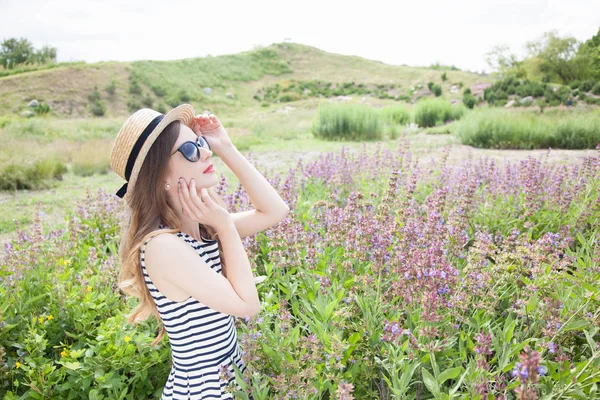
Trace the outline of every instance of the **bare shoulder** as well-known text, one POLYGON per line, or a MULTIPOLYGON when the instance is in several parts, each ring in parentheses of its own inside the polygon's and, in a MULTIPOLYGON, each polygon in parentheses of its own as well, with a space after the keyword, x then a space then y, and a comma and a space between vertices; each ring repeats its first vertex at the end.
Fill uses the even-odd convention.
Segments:
MULTIPOLYGON (((181 257, 187 255, 188 258, 194 255, 194 250, 175 234, 169 233, 159 233, 148 241, 146 245, 145 255, 146 263, 152 265, 158 266, 173 265, 175 261, 181 257)), ((158 268, 160 274, 164 273, 164 268, 158 268)))

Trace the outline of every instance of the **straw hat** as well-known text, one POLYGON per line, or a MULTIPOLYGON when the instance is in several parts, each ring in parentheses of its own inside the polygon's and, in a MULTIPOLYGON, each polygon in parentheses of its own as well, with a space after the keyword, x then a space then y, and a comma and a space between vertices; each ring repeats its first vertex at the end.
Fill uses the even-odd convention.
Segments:
POLYGON ((178 119, 191 128, 193 124, 195 114, 194 109, 190 104, 183 104, 164 114, 148 108, 138 110, 127 119, 118 133, 110 154, 110 163, 111 169, 127 182, 117 191, 116 195, 127 200, 134 185, 144 160, 153 143, 166 126, 178 119))

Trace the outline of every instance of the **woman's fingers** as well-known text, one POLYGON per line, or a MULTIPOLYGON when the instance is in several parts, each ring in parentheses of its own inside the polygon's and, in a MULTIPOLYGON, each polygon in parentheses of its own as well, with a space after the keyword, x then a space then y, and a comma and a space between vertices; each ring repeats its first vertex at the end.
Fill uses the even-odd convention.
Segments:
POLYGON ((202 199, 198 196, 194 178, 193 180, 192 178, 189 191, 190 199, 191 199, 193 204, 197 207, 197 209, 201 211, 201 208, 204 204, 202 199))
POLYGON ((187 190, 187 189, 185 181, 184 179, 183 182, 178 182, 178 195, 179 199, 182 209, 183 214, 189 216, 187 217, 191 217, 191 213, 184 194, 187 190))

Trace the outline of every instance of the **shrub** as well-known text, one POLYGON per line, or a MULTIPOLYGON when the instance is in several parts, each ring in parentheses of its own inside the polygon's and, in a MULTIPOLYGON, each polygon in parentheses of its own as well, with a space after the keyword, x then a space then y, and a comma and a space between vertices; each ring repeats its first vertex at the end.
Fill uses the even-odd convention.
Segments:
POLYGON ((316 137, 328 140, 361 140, 382 139, 382 127, 380 114, 377 110, 370 106, 354 104, 327 104, 319 107, 317 111, 317 117, 312 126, 312 132, 316 137))
POLYGON ((94 116, 104 116, 106 112, 106 108, 104 104, 99 100, 98 100, 90 104, 91 110, 94 116))
POLYGON ((61 180, 63 175, 67 170, 66 165, 59 161, 47 159, 37 161, 32 164, 11 164, 4 166, 0 173, 0 190, 21 190, 25 189, 32 190, 36 190, 48 188, 52 186, 55 179, 61 180))
POLYGON ((164 114, 167 113, 167 106, 163 103, 162 102, 157 105, 156 110, 157 111, 164 114))
POLYGON ((580 90, 586 92, 590 92, 595 85, 596 84, 596 80, 592 78, 593 79, 589 79, 581 83, 580 88, 580 90))
POLYGON ((128 101, 127 105, 130 112, 134 112, 142 108, 144 108, 143 107, 139 101, 134 99, 132 99, 128 101))
POLYGON ((432 90, 437 98, 438 97, 442 94, 442 89, 440 85, 435 84, 434 86, 433 84, 432 90))
POLYGON ((592 87, 591 92, 595 95, 600 95, 600 82, 598 82, 592 87))
POLYGON ((441 76, 442 81, 446 81, 447 79, 447 75, 445 71, 441 76))
POLYGON ((161 97, 165 96, 167 92, 166 88, 162 85, 158 84, 159 85, 152 85, 151 88, 152 90, 156 96, 161 97))
POLYGON ((470 91, 467 94, 466 90, 463 96, 463 101, 464 105, 470 109, 473 109, 476 104, 477 104, 477 99, 472 95, 470 91))
POLYGON ((95 86, 93 90, 88 96, 88 100, 91 104, 92 103, 99 101, 101 98, 100 94, 96 86, 95 86))
POLYGON ((115 79, 113 79, 105 88, 106 92, 110 95, 114 95, 116 91, 116 83, 117 83, 115 79))
POLYGON ((413 121, 422 127, 430 127, 435 126, 437 122, 444 122, 451 119, 451 107, 450 103, 442 99, 424 99, 416 103, 414 110, 414 116, 413 121))
POLYGON ((150 94, 148 93, 146 93, 144 97, 142 99, 142 104, 146 107, 151 108, 153 105, 154 101, 150 94))
POLYGON ((399 105, 393 105, 395 106, 384 107, 381 111, 382 116, 384 120, 389 123, 396 124, 408 124, 411 120, 411 113, 409 109, 405 106, 399 105))
POLYGON ((278 100, 281 102, 289 102, 298 100, 302 99, 302 96, 299 94, 295 92, 290 92, 292 93, 286 93, 281 95, 278 100))
POLYGON ((190 101, 191 100, 191 96, 190 95, 187 91, 183 90, 181 90, 179 94, 179 99, 180 103, 186 103, 190 101))
POLYGON ((38 106, 34 109, 35 113, 39 115, 43 115, 49 113, 50 109, 50 107, 48 104, 41 102, 40 102, 38 106))
POLYGON ((528 112, 492 108, 475 111, 454 126, 458 136, 463 144, 485 148, 508 149, 535 149, 539 148, 594 149, 600 141, 600 116, 593 114, 543 115, 535 116, 528 112))
POLYGON ((138 95, 142 93, 142 89, 138 80, 134 78, 132 78, 131 80, 130 78, 129 93, 138 95))

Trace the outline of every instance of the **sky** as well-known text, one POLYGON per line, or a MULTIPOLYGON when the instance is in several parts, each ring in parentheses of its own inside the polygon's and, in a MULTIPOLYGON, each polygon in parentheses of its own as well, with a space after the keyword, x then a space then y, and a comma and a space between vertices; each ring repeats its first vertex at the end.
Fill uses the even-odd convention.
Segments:
POLYGON ((327 52, 358 56, 395 65, 427 66, 437 63, 475 72, 491 72, 484 55, 498 45, 507 46, 520 60, 525 54, 525 42, 540 39, 544 33, 554 30, 562 37, 569 35, 582 42, 595 35, 600 27, 600 0, 523 0, 387 1, 371 0, 367 2, 314 0, 294 1, 207 1, 155 0, 136 1, 94 0, 0 0, 0 40, 16 37, 26 37, 37 48, 47 45, 57 48, 57 61, 96 61, 169 60, 236 53, 279 42, 289 41, 316 47, 327 52))

